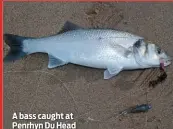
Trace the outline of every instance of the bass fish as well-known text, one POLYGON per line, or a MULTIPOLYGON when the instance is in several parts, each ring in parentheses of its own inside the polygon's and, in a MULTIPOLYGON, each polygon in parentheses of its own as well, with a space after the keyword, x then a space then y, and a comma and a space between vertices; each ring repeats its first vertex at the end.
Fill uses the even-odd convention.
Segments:
POLYGON ((88 29, 80 27, 70 22, 66 22, 61 31, 54 35, 47 37, 36 38, 32 37, 26 37, 10 34, 4 34, 4 38, 5 42, 9 45, 10 49, 9 53, 8 53, 4 59, 4 62, 14 61, 19 59, 25 56, 30 54, 39 52, 48 54, 49 60, 48 64, 48 68, 53 68, 61 66, 66 64, 71 63, 88 67, 98 68, 101 69, 105 69, 104 74, 104 79, 109 79, 121 72, 123 70, 128 70, 141 69, 155 67, 159 67, 161 60, 165 67, 171 64, 171 58, 161 48, 154 44, 150 42, 146 42, 143 37, 138 36, 130 33, 111 29, 88 29))

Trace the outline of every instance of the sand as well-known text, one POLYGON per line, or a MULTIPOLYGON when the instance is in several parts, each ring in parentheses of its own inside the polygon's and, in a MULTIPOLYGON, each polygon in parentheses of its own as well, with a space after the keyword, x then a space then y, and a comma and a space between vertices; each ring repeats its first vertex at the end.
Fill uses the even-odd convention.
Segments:
MULTIPOLYGON (((47 69, 48 59, 47 55, 39 53, 31 55, 12 63, 4 64, 4 128, 11 128, 14 121, 26 123, 31 121, 39 123, 39 120, 12 120, 12 116, 14 112, 31 113, 53 113, 57 112, 64 113, 74 113, 74 120, 69 122, 77 122, 77 129, 169 129, 173 128, 173 85, 172 81, 173 75, 173 69, 172 65, 166 68, 168 76, 166 80, 161 84, 157 85, 154 89, 148 88, 149 81, 155 79, 159 73, 159 69, 152 69, 128 71, 124 71, 110 80, 103 80, 103 70, 94 69, 70 64, 57 68, 51 70, 47 69), (152 108, 148 113, 132 114, 124 116, 118 116, 118 112, 134 105, 145 103, 151 103, 152 108)), ((67 20, 84 27, 114 28, 130 32, 142 36, 160 46, 171 55, 173 55, 173 3, 167 3, 104 3, 100 2, 94 3, 58 3, 54 2, 50 3, 26 2, 5 2, 4 7, 4 33, 8 33, 25 36, 34 37, 48 36, 58 32, 67 20)), ((9 49, 4 42, 4 56, 9 49)), ((41 121, 43 124, 46 120, 41 121)))

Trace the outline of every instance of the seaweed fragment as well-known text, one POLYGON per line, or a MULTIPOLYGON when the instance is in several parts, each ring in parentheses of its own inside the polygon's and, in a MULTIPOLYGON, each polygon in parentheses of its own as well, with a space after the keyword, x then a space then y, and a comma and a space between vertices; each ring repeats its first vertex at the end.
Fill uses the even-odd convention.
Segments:
POLYGON ((164 69, 165 68, 161 67, 160 68, 161 73, 160 76, 157 77, 157 79, 149 82, 149 87, 151 87, 155 88, 157 84, 161 83, 167 78, 167 74, 164 69))

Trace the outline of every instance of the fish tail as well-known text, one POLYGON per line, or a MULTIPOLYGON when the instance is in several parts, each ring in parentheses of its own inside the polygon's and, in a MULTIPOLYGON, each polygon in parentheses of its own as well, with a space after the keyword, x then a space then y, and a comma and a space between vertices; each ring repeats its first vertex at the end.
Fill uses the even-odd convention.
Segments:
POLYGON ((4 40, 6 43, 10 48, 10 49, 7 55, 5 56, 4 61, 5 62, 9 62, 17 60, 25 56, 26 54, 27 56, 27 53, 23 51, 23 42, 26 38, 27 37, 23 37, 11 34, 4 34, 4 40))

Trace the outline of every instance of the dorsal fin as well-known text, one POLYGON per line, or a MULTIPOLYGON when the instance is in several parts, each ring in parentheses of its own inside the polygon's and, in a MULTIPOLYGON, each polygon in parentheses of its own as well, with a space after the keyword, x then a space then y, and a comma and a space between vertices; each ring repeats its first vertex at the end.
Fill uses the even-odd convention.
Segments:
POLYGON ((57 34, 59 34, 69 31, 74 30, 83 29, 83 28, 75 24, 68 21, 67 21, 62 28, 57 34))

